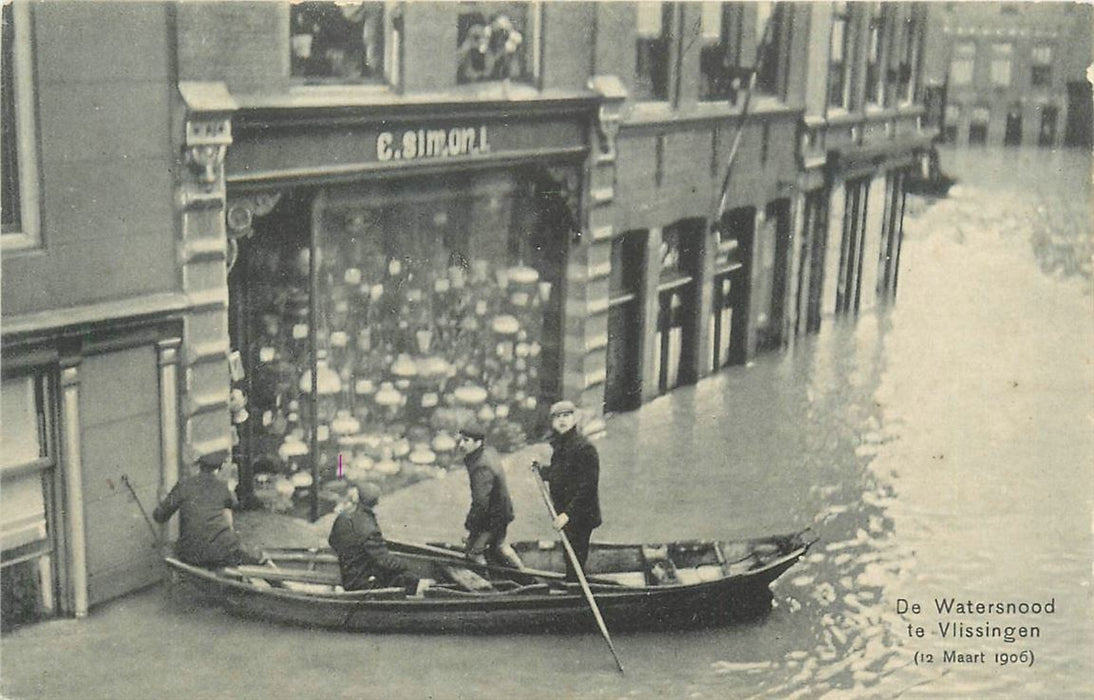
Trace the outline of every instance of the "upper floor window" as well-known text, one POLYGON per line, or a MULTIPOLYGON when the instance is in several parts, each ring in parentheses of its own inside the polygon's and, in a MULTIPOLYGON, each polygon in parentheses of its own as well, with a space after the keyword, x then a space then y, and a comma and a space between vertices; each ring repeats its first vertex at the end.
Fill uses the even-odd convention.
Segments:
POLYGON ((923 27, 922 21, 914 13, 914 7, 909 15, 905 17, 902 29, 902 37, 899 56, 900 60, 896 90, 899 101, 909 103, 915 101, 918 79, 919 61, 923 27))
POLYGON ((699 100, 729 100, 736 103, 736 95, 747 83, 751 60, 743 55, 744 31, 744 16, 742 3, 702 2, 700 35, 701 39, 699 100))
POLYGON ((1050 87, 1052 82, 1052 48, 1049 46, 1034 46, 1031 52, 1031 83, 1032 87, 1050 87))
POLYGON ((672 25, 673 4, 666 2, 639 2, 635 4, 637 10, 636 33, 636 53, 634 87, 634 97, 636 101, 668 101, 669 67, 669 48, 672 25))
POLYGON ((973 81, 976 53, 976 44, 972 42, 961 42, 954 45, 953 54, 950 65, 950 80, 953 85, 958 86, 970 85, 973 81))
POLYGON ((830 36, 828 82, 828 104, 833 107, 850 108, 850 95, 851 91, 850 76, 850 60, 853 52, 850 19, 850 9, 847 2, 834 2, 830 36))
POLYGON ((753 71, 757 71, 755 88, 758 92, 775 93, 779 90, 780 71, 783 65, 781 47, 785 39, 786 13, 782 3, 768 2, 704 2, 702 4, 700 34, 701 40, 699 100, 728 100, 735 104, 739 92, 746 88, 753 71))
POLYGON ((1009 87, 1011 83, 1011 69, 1012 63, 1013 45, 1009 43, 993 43, 992 48, 991 75, 991 82, 994 87, 1009 87))
POLYGON ((4 3, 2 7, 2 53, 0 65, 2 91, 0 103, 0 178, 3 182, 0 203, 0 238, 4 250, 32 247, 39 244, 37 197, 37 163, 35 155, 35 132, 30 50, 27 34, 29 27, 29 3, 4 3))
POLYGON ((459 84, 508 79, 531 80, 534 61, 530 53, 533 13, 529 2, 460 2, 457 35, 457 49, 458 57, 457 80, 459 84))
POLYGON ((366 2, 350 4, 331 2, 303 2, 292 4, 290 9, 291 43, 291 76, 322 82, 382 82, 384 78, 384 2, 366 2))
POLYGON ((885 23, 885 9, 874 5, 871 12, 868 30, 867 43, 865 99, 868 104, 882 105, 884 101, 884 85, 882 77, 883 53, 883 42, 885 23))
POLYGON ((759 91, 773 95, 780 91, 783 80, 782 71, 785 66, 783 58, 784 44, 788 42, 789 20, 789 6, 782 2, 757 2, 752 4, 756 8, 755 25, 755 41, 759 44, 756 87, 759 91))

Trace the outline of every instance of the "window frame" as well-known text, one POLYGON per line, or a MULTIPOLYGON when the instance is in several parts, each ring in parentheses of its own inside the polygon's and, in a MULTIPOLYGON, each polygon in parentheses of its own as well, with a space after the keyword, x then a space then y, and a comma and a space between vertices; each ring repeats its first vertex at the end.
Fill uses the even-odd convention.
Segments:
POLYGON ((923 41, 926 27, 925 18, 918 14, 915 7, 910 7, 902 20, 902 30, 903 34, 901 62, 901 73, 900 78, 904 78, 905 70, 907 75, 906 82, 902 79, 898 81, 897 99, 899 104, 904 105, 914 104, 917 95, 923 51, 923 41))
POLYGON ((676 3, 662 0, 651 2, 640 0, 632 4, 635 8, 635 21, 632 45, 635 53, 635 61, 632 79, 632 94, 635 102, 663 104, 672 102, 674 90, 674 65, 679 30, 677 26, 679 8, 676 3), (639 77, 638 42, 644 40, 652 43, 663 42, 664 60, 664 96, 659 95, 656 89, 652 69, 642 78, 649 81, 649 96, 644 92, 640 97, 638 93, 639 77), (657 38, 650 39, 638 33, 639 5, 656 6, 660 13, 661 23, 661 31, 657 38))
POLYGON ((829 28, 828 55, 828 69, 826 75, 826 84, 827 88, 826 103, 827 108, 848 111, 852 110, 852 72, 854 48, 853 34, 854 30, 853 18, 854 14, 852 4, 848 2, 833 2, 831 20, 829 28), (833 52, 837 21, 842 23, 841 54, 839 65, 840 88, 839 101, 835 100, 832 77, 834 72, 833 52))
POLYGON ((711 90, 711 82, 716 83, 720 76, 706 74, 701 55, 699 67, 700 91, 698 98, 700 102, 715 102, 728 100, 735 104, 737 95, 745 88, 744 76, 747 71, 744 65, 743 47, 744 39, 744 8, 738 3, 714 1, 701 3, 701 12, 708 6, 717 6, 718 22, 718 38, 709 44, 707 37, 702 33, 704 28, 702 21, 706 15, 700 15, 700 52, 712 49, 722 58, 722 64, 714 69, 735 73, 734 79, 727 79, 724 85, 717 85, 711 90))
POLYGON ((12 83, 15 120, 16 185, 19 192, 19 218, 10 228, 0 233, 0 250, 7 252, 37 248, 41 246, 38 169, 38 157, 36 143, 37 124, 36 119, 34 79, 31 46, 31 26, 30 3, 13 2, 8 5, 12 13, 12 28, 14 39, 12 47, 12 83))
POLYGON ((1053 46, 1046 44, 1035 44, 1030 51, 1030 86, 1033 88, 1040 88, 1051 89, 1053 81, 1052 70, 1052 66, 1053 46), (1041 60, 1038 54, 1041 50, 1048 53, 1044 60, 1041 60))
POLYGON ((884 107, 886 100, 886 82, 887 26, 887 14, 886 5, 872 2, 868 19, 866 41, 864 101, 866 105, 874 107, 884 107))
POLYGON ((955 86, 965 86, 972 85, 975 81, 975 75, 976 61, 978 50, 978 44, 974 41, 970 40, 968 41, 960 41, 954 43, 949 66, 949 73, 951 82, 955 86), (955 76, 954 66, 959 62, 963 65, 968 65, 968 79, 958 82, 955 76), (971 52, 962 50, 967 47, 971 47, 971 52))
MULTIPOLYGON (((461 86, 488 83, 498 83, 507 81, 539 87, 541 79, 541 68, 542 48, 541 44, 543 3, 539 0, 516 0, 512 2, 496 3, 497 8, 505 8, 517 4, 522 5, 523 12, 522 27, 515 27, 521 34, 521 47, 519 54, 522 59, 522 70, 519 74, 501 78, 487 78, 472 80, 462 80, 460 76, 459 42, 456 47, 457 68, 456 73, 456 84, 461 86)), ((462 16, 467 5, 487 5, 491 3, 468 1, 455 3, 457 20, 462 16)), ((489 16, 483 16, 488 25, 490 21, 489 16)))
POLYGON ((1013 42, 993 42, 990 47, 991 57, 989 78, 992 89, 1004 90, 1010 88, 1014 80, 1014 54, 1015 48, 1013 42), (997 80, 997 68, 1001 71, 1005 65, 1006 82, 997 80))
MULTIPOLYGON (((289 9, 290 79, 295 85, 312 86, 345 86, 384 87, 393 84, 388 63, 393 53, 388 44, 391 39, 389 14, 395 10, 390 4, 381 0, 357 0, 353 2, 341 2, 337 0, 313 0, 306 4, 330 5, 335 7, 373 5, 378 6, 379 16, 376 24, 379 37, 379 47, 375 54, 379 59, 380 65, 373 75, 352 77, 333 74, 328 75, 297 73, 295 63, 297 56, 293 40, 300 35, 296 33, 294 12, 302 8, 305 2, 292 2, 289 9)), ((314 43, 314 34, 304 34, 312 37, 314 43)), ((309 42, 309 55, 311 50, 309 42)))

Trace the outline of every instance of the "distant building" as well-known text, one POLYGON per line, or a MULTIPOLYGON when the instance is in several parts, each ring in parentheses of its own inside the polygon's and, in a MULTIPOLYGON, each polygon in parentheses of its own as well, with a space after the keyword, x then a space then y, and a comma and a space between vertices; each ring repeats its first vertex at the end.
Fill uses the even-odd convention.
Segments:
POLYGON ((1087 3, 1057 2, 948 2, 932 4, 925 73, 929 91, 939 95, 945 89, 944 141, 960 145, 1028 145, 1054 148, 1062 145, 1091 146, 1092 133, 1092 96, 1086 68, 1092 63, 1092 6, 1087 3))
POLYGON ((426 2, 16 2, 3 4, 3 448, 0 528, 5 620, 18 619, 20 610, 81 615, 96 604, 157 580, 163 574, 133 493, 147 510, 189 467, 190 457, 233 446, 244 501, 283 497, 318 507, 309 474, 326 483, 338 465, 364 476, 428 473, 449 458, 453 427, 471 414, 492 428, 491 442, 516 444, 542 429, 545 406, 564 396, 598 413, 627 410, 762 352, 777 351, 840 315, 855 315, 896 297, 906 175, 936 135, 924 123, 921 93, 926 3, 426 2), (745 110, 745 88, 755 72, 755 90, 745 110))

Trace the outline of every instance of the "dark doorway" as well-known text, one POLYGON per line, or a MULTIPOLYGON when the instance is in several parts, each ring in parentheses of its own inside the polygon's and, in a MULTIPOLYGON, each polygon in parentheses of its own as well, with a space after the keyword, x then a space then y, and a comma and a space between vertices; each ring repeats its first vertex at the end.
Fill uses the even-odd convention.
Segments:
POLYGON ((694 382, 697 296, 696 283, 698 276, 699 248, 705 225, 701 219, 682 221, 665 228, 662 233, 658 302, 657 328, 654 351, 658 377, 658 393, 665 393, 681 385, 694 382))
POLYGON ((1089 148, 1094 144, 1094 106, 1091 83, 1085 81, 1067 82, 1068 107, 1064 141, 1066 146, 1077 146, 1089 148))
POLYGON ((768 203, 765 212, 766 225, 763 255, 761 259, 763 280, 756 280, 757 287, 763 287, 762 307, 758 312, 763 321, 758 324, 757 335, 758 349, 767 350, 779 347, 783 338, 783 326, 786 302, 787 262, 791 236, 790 217, 790 203, 787 198, 768 203))
POLYGON ((641 404, 641 392, 642 284, 648 233, 644 231, 629 231, 615 238, 612 243, 605 400, 607 411, 624 411, 636 408, 641 404))
POLYGON ((806 333, 816 333, 820 328, 829 210, 829 191, 821 188, 806 195, 802 246, 809 246, 810 255, 802 257, 799 286, 802 290, 801 308, 804 312, 804 328, 806 333))
POLYGON ((1050 148, 1054 146, 1056 142, 1058 117, 1058 110, 1056 106, 1052 105, 1044 105, 1041 110, 1041 123, 1038 138, 1038 146, 1050 148))
POLYGON ((755 207, 743 207, 730 210, 723 216, 718 235, 718 255, 715 262, 713 312, 715 346, 713 355, 716 369, 723 366, 744 363, 748 356, 748 337, 751 265, 756 213, 755 207))
POLYGON ((1007 112, 1005 126, 1004 145, 1011 146, 1020 146, 1022 139, 1022 116, 1020 107, 1013 107, 1007 112))

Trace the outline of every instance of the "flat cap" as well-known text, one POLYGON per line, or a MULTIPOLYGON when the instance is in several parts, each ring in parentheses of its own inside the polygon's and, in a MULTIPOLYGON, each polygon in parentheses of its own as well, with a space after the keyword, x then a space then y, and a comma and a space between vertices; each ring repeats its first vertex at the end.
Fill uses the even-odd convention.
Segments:
POLYGON ((560 414, 576 412, 576 407, 574 403, 570 401, 564 400, 563 401, 559 401, 551 405, 550 410, 550 416, 553 417, 560 414))

